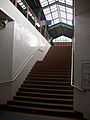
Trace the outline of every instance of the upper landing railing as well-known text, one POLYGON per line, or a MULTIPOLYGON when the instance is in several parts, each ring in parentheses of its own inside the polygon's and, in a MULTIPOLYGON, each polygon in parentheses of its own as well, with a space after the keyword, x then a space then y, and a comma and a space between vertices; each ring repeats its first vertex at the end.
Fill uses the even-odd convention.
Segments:
POLYGON ((26 1, 27 0, 10 0, 19 10, 20 11, 21 11, 24 16, 30 21, 41 34, 48 40, 50 39, 50 35, 49 34, 45 28, 45 27, 41 25, 41 22, 39 18, 37 18, 37 17, 26 1))

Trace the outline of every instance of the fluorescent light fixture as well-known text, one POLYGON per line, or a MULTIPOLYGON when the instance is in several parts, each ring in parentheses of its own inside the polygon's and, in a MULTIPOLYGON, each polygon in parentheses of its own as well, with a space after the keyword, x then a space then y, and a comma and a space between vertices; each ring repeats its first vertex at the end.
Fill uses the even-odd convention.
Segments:
POLYGON ((23 4, 23 2, 19 2, 19 5, 22 6, 23 4))
POLYGON ((40 27, 40 24, 38 23, 35 24, 39 27, 40 27))

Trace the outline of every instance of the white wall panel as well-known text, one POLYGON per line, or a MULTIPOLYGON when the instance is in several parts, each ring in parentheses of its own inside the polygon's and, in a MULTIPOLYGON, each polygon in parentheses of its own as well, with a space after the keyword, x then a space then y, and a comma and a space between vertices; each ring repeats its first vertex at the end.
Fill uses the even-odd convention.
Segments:
MULTIPOLYGON (((82 79, 83 81, 82 74, 82 61, 86 61, 90 62, 90 3, 89 5, 90 1, 88 0, 83 1, 81 0, 75 0, 76 2, 76 7, 77 11, 76 9, 75 24, 75 44, 74 61, 74 84, 77 86, 82 88, 82 79), (85 5, 88 4, 88 6, 85 5)), ((77 111, 83 112, 84 113, 84 117, 89 120, 90 120, 90 91, 84 92, 81 91, 77 89, 74 89, 74 109, 77 111)))
POLYGON ((2 10, 14 20, 13 22, 9 22, 6 27, 5 29, 0 30, 0 76, 0 83, 7 82, 9 82, 8 84, 6 83, 5 86, 5 88, 3 84, 0 85, 0 90, 2 90, 2 93, 4 93, 4 88, 6 92, 7 90, 7 96, 9 96, 9 98, 4 96, 6 95, 5 94, 1 94, 0 92, 1 97, 0 98, 1 103, 5 103, 8 99, 11 99, 17 90, 18 89, 25 78, 30 71, 33 66, 37 60, 42 60, 45 55, 47 52, 50 46, 50 45, 47 41, 25 17, 19 11, 9 0, 0 0, 0 9, 2 10), (33 51, 37 50, 37 54, 32 57, 31 57, 30 61, 28 61, 30 57, 35 52, 33 51), (38 47, 39 49, 43 49, 43 52, 38 51, 38 47), (10 82, 12 79, 13 81, 13 77, 15 77, 14 79, 15 81, 10 82), (27 63, 26 66, 25 65, 24 67, 25 63, 27 63), (17 73, 17 72, 21 72, 18 74, 17 73), (17 75, 15 78, 16 73, 17 75), (20 69, 23 68, 25 69, 20 69))
POLYGON ((13 33, 14 27, 13 22, 9 22, 6 26, 5 28, 1 29, 0 30, 0 83, 6 82, 10 81, 12 74, 12 58, 13 44, 13 33))

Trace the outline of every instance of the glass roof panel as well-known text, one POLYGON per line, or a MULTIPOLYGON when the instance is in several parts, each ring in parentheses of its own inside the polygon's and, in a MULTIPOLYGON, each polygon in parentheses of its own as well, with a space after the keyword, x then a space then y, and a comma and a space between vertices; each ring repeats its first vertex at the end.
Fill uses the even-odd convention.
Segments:
POLYGON ((53 19, 54 19, 58 18, 58 14, 54 15, 56 14, 53 14, 53 19))
POLYGON ((66 13, 61 11, 61 16, 62 18, 66 18, 66 13))
POLYGON ((72 21, 67 20, 67 24, 72 25, 72 21))
POLYGON ((44 14, 46 14, 50 13, 50 8, 48 7, 43 10, 44 14))
POLYGON ((41 6, 43 7, 48 5, 48 1, 47 0, 43 0, 45 1, 41 2, 41 6))
POLYGON ((57 8, 56 4, 55 3, 54 5, 50 6, 50 8, 52 12, 58 9, 57 8))
POLYGON ((51 20, 52 21, 52 25, 58 23, 56 22, 60 22, 60 21, 67 24, 72 25, 74 24, 72 24, 73 16, 73 10, 72 6, 73 4, 73 0, 40 0, 41 5, 43 9, 44 14, 46 18, 46 20, 51 20), (66 6, 69 5, 69 7, 66 6), (56 2, 57 1, 59 2, 56 2))
POLYGON ((71 0, 66 0, 66 4, 71 5, 73 5, 73 1, 71 0))
POLYGON ((72 14, 68 14, 67 12, 67 19, 72 21, 73 17, 73 15, 72 14))
POLYGON ((54 22, 55 24, 59 23, 59 19, 55 19, 54 22))
POLYGON ((47 14, 46 17, 47 20, 52 20, 52 18, 51 13, 49 14, 47 14))
POLYGON ((40 0, 40 2, 43 2, 47 0, 45 0, 40 0))
POLYGON ((73 14, 71 13, 73 13, 73 9, 71 8, 66 7, 66 12, 73 14))
POLYGON ((59 5, 60 11, 65 11, 65 6, 59 5))
POLYGON ((65 3, 65 0, 59 0, 59 2, 65 3))
POLYGON ((66 19, 62 18, 61 17, 61 22, 66 23, 66 19))
POLYGON ((49 4, 54 3, 56 1, 54 0, 48 0, 49 4))

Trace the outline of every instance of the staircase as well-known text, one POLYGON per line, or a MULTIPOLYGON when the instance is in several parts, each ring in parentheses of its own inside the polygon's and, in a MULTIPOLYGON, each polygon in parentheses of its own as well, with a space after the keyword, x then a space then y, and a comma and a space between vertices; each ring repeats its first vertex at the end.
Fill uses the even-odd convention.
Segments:
POLYGON ((72 117, 76 118, 81 117, 81 114, 73 111, 73 89, 70 82, 70 76, 71 58, 71 46, 63 47, 58 47, 52 46, 45 57, 43 61, 37 62, 29 74, 28 74, 26 79, 21 86, 12 101, 8 101, 7 103, 8 104, 3 106, 3 109, 6 109, 10 111, 14 111, 26 113, 43 115, 56 116, 60 117, 61 116, 72 117))

